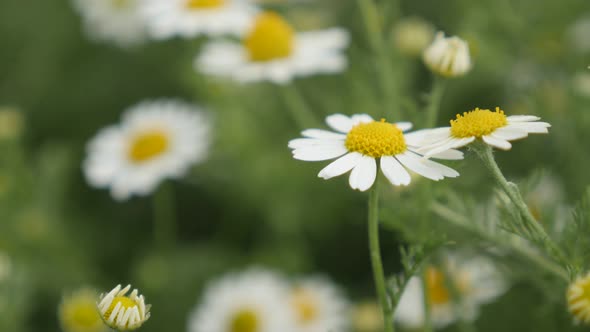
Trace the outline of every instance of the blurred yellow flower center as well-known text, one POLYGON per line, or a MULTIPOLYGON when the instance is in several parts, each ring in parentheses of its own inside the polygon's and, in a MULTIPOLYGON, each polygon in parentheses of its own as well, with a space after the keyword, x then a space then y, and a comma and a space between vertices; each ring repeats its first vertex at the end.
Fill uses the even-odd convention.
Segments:
POLYGON ((244 309, 235 313, 231 320, 228 332, 258 332, 260 323, 257 314, 254 310, 248 309, 244 309))
POLYGON ((116 296, 111 303, 111 304, 104 314, 103 317, 104 321, 109 319, 111 314, 115 308, 120 302, 122 308, 118 310, 124 310, 137 306, 137 303, 129 298, 130 297, 122 296, 116 296))
POLYGON ((103 330, 103 324, 99 313, 96 307, 96 294, 91 291, 84 290, 76 293, 72 296, 65 299, 60 306, 59 315, 60 321, 65 331, 86 331, 90 332, 103 330))
POLYGON ((441 271, 436 268, 432 267, 428 267, 426 271, 426 288, 428 293, 428 297, 430 304, 434 305, 438 305, 448 303, 450 299, 450 295, 447 289, 445 277, 441 271))
POLYGON ((451 127, 451 135, 458 138, 475 137, 481 138, 483 136, 488 135, 497 129, 507 125, 507 120, 506 116, 502 110, 498 108, 493 112, 487 109, 481 109, 477 108, 469 112, 465 112, 461 115, 457 114, 456 119, 450 121, 451 127))
POLYGON ((588 311, 590 308, 590 277, 586 276, 586 277, 576 280, 573 284, 569 286, 567 293, 568 306, 570 311, 577 319, 582 320, 586 319, 588 316, 588 311))
POLYGON ((297 318, 300 323, 305 324, 313 321, 317 318, 318 314, 318 309, 313 295, 306 291, 301 289, 299 289, 294 292, 292 299, 292 304, 296 311, 297 318))
POLYGON ((186 7, 190 9, 208 9, 217 8, 223 6, 225 2, 225 0, 188 0, 186 4, 186 7))
POLYGON ((394 155, 405 152, 407 148, 403 134, 401 130, 396 125, 388 123, 383 119, 379 122, 375 121, 370 123, 361 123, 353 127, 347 135, 345 142, 346 148, 352 152, 358 152, 362 154, 376 158, 383 156, 387 156, 394 155))
POLYGON ((128 156, 131 161, 135 163, 141 163, 153 158, 165 152, 169 146, 169 138, 165 133, 158 131, 153 131, 145 133, 136 136, 131 143, 128 153, 128 156))
POLYGON ((244 39, 244 45, 247 50, 250 60, 255 61, 268 61, 288 57, 292 53, 294 45, 294 29, 279 15, 272 12, 266 12, 261 14, 257 17, 253 28, 249 34, 244 39))

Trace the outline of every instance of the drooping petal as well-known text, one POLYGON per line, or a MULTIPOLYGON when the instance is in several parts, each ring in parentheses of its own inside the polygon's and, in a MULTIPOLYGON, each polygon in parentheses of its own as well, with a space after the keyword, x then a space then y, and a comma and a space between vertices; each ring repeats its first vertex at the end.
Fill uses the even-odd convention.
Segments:
POLYGON ((504 150, 508 150, 512 147, 511 143, 505 140, 488 135, 482 137, 483 141, 488 144, 494 147, 504 150))
POLYGON ((330 164, 323 169, 319 172, 318 176, 324 179, 329 179, 343 174, 349 171, 354 168, 362 157, 362 154, 356 152, 352 152, 341 157, 330 164))
POLYGON ((527 137, 528 133, 525 131, 521 129, 514 127, 509 126, 505 126, 497 129, 490 135, 496 138, 510 141, 511 140, 515 140, 527 137))
POLYGON ((367 156, 363 156, 359 160, 357 164, 353 169, 350 175, 349 180, 350 187, 361 191, 365 191, 369 189, 373 184, 376 178, 377 168, 375 159, 371 157, 367 156))
POLYGON ((538 134, 548 133, 548 128, 552 126, 548 123, 544 122, 525 122, 521 123, 512 123, 507 126, 508 127, 520 129, 525 131, 529 133, 540 133, 538 134))
POLYGON ((437 181, 443 179, 444 177, 440 170, 427 166, 426 161, 429 160, 421 158, 419 156, 411 152, 407 151, 405 153, 399 154, 395 156, 403 165, 414 172, 432 180, 437 181))
POLYGON ((404 167, 392 156, 382 156, 380 162, 381 170, 388 180, 394 185, 399 186, 401 185, 406 186, 410 184, 411 180, 410 174, 406 171, 404 167))

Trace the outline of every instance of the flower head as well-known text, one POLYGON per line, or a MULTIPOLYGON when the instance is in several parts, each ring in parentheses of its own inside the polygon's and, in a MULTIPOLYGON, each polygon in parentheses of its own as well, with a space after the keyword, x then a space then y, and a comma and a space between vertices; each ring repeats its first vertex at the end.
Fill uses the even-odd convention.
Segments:
POLYGON ((303 332, 346 331, 348 329, 349 323, 347 318, 349 309, 347 301, 336 286, 326 279, 314 278, 300 281, 292 288, 291 295, 291 304, 296 313, 297 323, 299 327, 298 331, 303 332))
POLYGON ((488 145, 504 150, 509 150, 512 146, 509 141, 517 140, 527 137, 529 133, 548 133, 549 124, 544 122, 538 122, 539 117, 526 115, 506 116, 504 112, 498 106, 493 112, 488 109, 481 109, 477 108, 469 112, 462 113, 463 115, 457 114, 456 119, 450 121, 450 127, 444 127, 425 131, 421 133, 421 142, 424 146, 419 150, 427 156, 431 156, 446 150, 459 148, 469 144, 477 139, 483 140, 488 145))
POLYGON ((146 34, 145 25, 140 15, 139 8, 141 0, 73 0, 75 7, 83 18, 86 31, 91 38, 103 41, 111 41, 121 46, 131 46, 140 43, 145 40, 146 34))
POLYGON ((348 34, 345 30, 336 28, 320 31, 297 33, 284 18, 273 12, 264 12, 257 15, 254 23, 244 36, 241 44, 233 42, 212 42, 206 45, 202 53, 195 61, 195 68, 208 74, 212 75, 229 77, 240 82, 270 81, 279 84, 285 84, 297 76, 307 76, 320 73, 332 73, 339 72, 345 69, 347 62, 343 50, 348 44, 348 34))
POLYGON ((210 120, 197 107, 183 102, 171 100, 145 101, 127 110, 120 125, 107 127, 99 132, 88 145, 88 156, 84 163, 84 171, 89 184, 98 187, 110 187, 112 195, 115 199, 122 200, 129 198, 132 194, 146 195, 153 191, 161 181, 167 178, 178 178, 185 174, 190 166, 205 159, 208 149, 210 120))
POLYGON ((144 324, 150 317, 150 304, 146 305, 143 295, 138 295, 138 290, 134 289, 130 295, 126 295, 131 288, 131 284, 122 289, 120 284, 106 294, 101 294, 98 305, 98 309, 101 317, 106 324, 112 328, 122 331, 135 330, 144 324))
POLYGON ((457 77, 466 74, 472 67, 469 49, 467 42, 457 37, 445 37, 443 32, 439 32, 430 46, 423 51, 423 59, 427 67, 434 72, 442 76, 449 77, 457 77))
POLYGON ((96 307, 96 301, 98 294, 94 289, 84 288, 63 297, 58 310, 58 316, 62 329, 66 332, 107 332, 107 328, 103 322, 99 313, 96 307))
POLYGON ((590 273, 588 273, 584 276, 580 276, 572 283, 568 287, 566 296, 567 298, 568 308, 570 312, 574 317, 574 320, 578 323, 590 324, 590 273))
POLYGON ((459 318, 469 320, 475 319, 480 305, 491 302, 505 291, 506 285, 492 263, 486 259, 480 257, 470 258, 454 255, 445 256, 444 267, 430 265, 424 269, 424 285, 420 277, 412 277, 404 290, 396 311, 395 318, 399 323, 409 328, 420 328, 424 323, 424 288, 426 290, 431 312, 431 317, 433 325, 438 328, 442 328, 450 324, 459 318), (459 298, 454 299, 449 284, 453 286, 459 298), (459 311, 454 309, 453 305, 459 305, 462 317, 458 317, 459 311))
MULTIPOLYGON (((319 161, 339 158, 319 172, 318 176, 327 179, 352 171, 349 180, 351 188, 363 191, 368 190, 374 183, 377 173, 377 159, 383 173, 393 185, 409 185, 411 178, 408 169, 432 180, 438 181, 446 177, 455 177, 459 175, 455 170, 443 165, 423 158, 416 152, 419 147, 416 139, 421 137, 421 131, 404 135, 403 131, 411 129, 412 124, 407 122, 389 123, 384 120, 376 121, 367 114, 358 114, 350 117, 340 114, 334 114, 326 118, 326 123, 338 133, 317 129, 309 129, 302 132, 303 138, 291 140, 288 145, 293 151, 293 158, 306 161, 319 161)), ((451 149, 435 156, 440 159, 462 159, 462 153, 451 149)))
POLYGON ((434 30, 431 24, 423 19, 416 17, 411 17, 409 18, 402 19, 394 26, 393 34, 395 46, 403 53, 410 56, 414 56, 418 57, 432 41, 434 36, 434 30))
POLYGON ((188 332, 293 332, 297 330, 295 313, 288 302, 290 295, 288 284, 280 277, 271 272, 262 270, 250 270, 240 274, 230 275, 213 282, 205 291, 202 302, 190 316, 188 332))
POLYGON ((177 36, 185 38, 193 38, 201 35, 218 36, 227 34, 242 35, 252 23, 253 18, 257 11, 256 7, 249 0, 145 0, 142 11, 147 24, 149 33, 156 39, 165 39, 177 36))

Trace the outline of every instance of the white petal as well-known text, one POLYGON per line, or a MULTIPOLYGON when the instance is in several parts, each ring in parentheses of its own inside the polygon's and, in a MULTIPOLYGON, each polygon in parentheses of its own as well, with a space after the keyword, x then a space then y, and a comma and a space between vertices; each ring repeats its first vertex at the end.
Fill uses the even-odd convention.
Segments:
POLYGON ((288 148, 295 149, 317 146, 321 146, 328 147, 342 144, 342 140, 328 139, 324 139, 304 138, 300 138, 298 139, 294 139, 288 142, 288 148))
POLYGON ((450 137, 449 139, 445 140, 440 143, 429 146, 426 146, 419 149, 420 153, 429 158, 435 155, 437 155, 451 149, 459 148, 469 144, 475 140, 475 137, 459 138, 450 137))
POLYGON ((435 142, 439 142, 450 137, 451 138, 450 127, 440 127, 442 128, 428 129, 423 129, 419 130, 409 133, 404 134, 407 143, 411 145, 431 144, 435 142))
POLYGON ((514 116, 509 116, 508 115, 507 120, 509 123, 514 122, 525 122, 536 121, 540 120, 540 117, 527 115, 512 115, 514 116))
POLYGON ((331 159, 338 157, 348 152, 347 148, 345 147, 343 141, 340 146, 326 147, 323 146, 319 147, 312 147, 300 148, 293 151, 293 157, 296 159, 306 161, 319 161, 331 159))
POLYGON ((511 140, 515 140, 527 137, 528 133, 525 131, 516 127, 507 126, 499 128, 497 129, 490 135, 496 138, 510 141, 511 140))
POLYGON ((548 129, 546 129, 552 126, 548 123, 542 122, 525 122, 521 123, 513 123, 509 125, 509 127, 523 130, 529 133, 548 133, 548 129))
POLYGON ((392 184, 397 186, 402 185, 406 186, 411 183, 411 178, 409 173, 405 169, 394 157, 390 156, 383 156, 380 161, 381 169, 383 173, 386 177, 392 184))
POLYGON ((442 174, 441 170, 435 167, 431 167, 430 161, 422 158, 412 152, 406 151, 405 153, 399 154, 395 156, 403 165, 414 172, 432 180, 437 181, 443 179, 444 175, 442 174))
POLYGON ((504 150, 508 150, 513 146, 508 141, 498 138, 494 138, 496 137, 486 135, 482 137, 484 142, 494 147, 504 150))
POLYGON ((318 176, 324 179, 329 179, 333 177, 341 175, 349 171, 355 167, 363 156, 357 152, 352 152, 341 157, 327 166, 319 172, 318 176))
POLYGON ((413 126, 414 125, 410 122, 398 122, 394 124, 403 132, 404 132, 411 129, 413 126))
POLYGON ((302 132, 302 136, 310 138, 327 139, 345 139, 346 135, 341 134, 332 132, 326 130, 318 129, 307 129, 302 132))
POLYGON ((326 123, 333 129, 343 133, 346 133, 350 131, 354 124, 352 119, 349 117, 345 115, 341 114, 335 114, 328 116, 326 119, 326 123))
POLYGON ((375 121, 370 115, 366 114, 356 114, 351 117, 354 126, 355 125, 362 123, 370 123, 375 121))
POLYGON ((353 169, 350 175, 349 182, 351 188, 360 190, 361 191, 365 191, 369 189, 373 184, 376 178, 376 170, 377 172, 376 162, 374 158, 369 156, 362 156, 362 157, 357 164, 353 169))
POLYGON ((465 157, 464 156, 463 152, 458 150, 452 149, 430 156, 434 159, 451 160, 461 160, 465 157))

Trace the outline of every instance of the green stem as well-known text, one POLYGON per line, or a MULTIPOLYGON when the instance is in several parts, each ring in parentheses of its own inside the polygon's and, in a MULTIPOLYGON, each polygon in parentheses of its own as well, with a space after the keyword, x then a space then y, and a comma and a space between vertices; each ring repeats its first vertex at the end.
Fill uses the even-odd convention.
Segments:
POLYGON ((486 230, 474 227, 473 222, 464 216, 459 214, 455 211, 439 203, 434 203, 431 208, 435 213, 455 226, 469 232, 475 236, 480 238, 490 243, 493 243, 503 248, 508 248, 509 250, 523 259, 531 262, 547 272, 559 278, 569 282, 568 272, 561 267, 561 266, 541 255, 537 251, 527 247, 517 245, 508 240, 498 237, 486 230))
POLYGON ((160 250, 165 251, 172 247, 176 238, 176 219, 174 205, 174 195, 172 185, 171 183, 162 183, 153 198, 154 235, 155 241, 160 250))
POLYGON ((379 236, 379 222, 378 218, 379 210, 379 197, 377 181, 376 180, 369 194, 368 209, 368 226, 370 254, 374 278, 376 289, 383 315, 385 332, 394 332, 393 319, 393 311, 391 303, 388 298, 386 288, 384 273, 380 251, 379 236))
MULTIPOLYGON (((551 239, 546 232, 540 222, 535 219, 523 198, 517 185, 508 181, 504 176, 497 164, 494 158, 492 149, 489 145, 478 142, 472 145, 474 150, 483 162, 486 167, 491 171, 493 177, 503 190, 508 196, 519 212, 526 226, 532 234, 532 240, 538 243, 553 257, 559 262, 567 266, 568 262, 563 253, 551 239)), ((519 234, 526 238, 526 234, 519 234)))
POLYGON ((426 111, 426 119, 425 128, 432 128, 436 125, 441 104, 443 94, 444 94, 446 80, 443 78, 435 74, 433 81, 433 85, 432 90, 429 97, 429 103, 426 111))
POLYGON ((303 97, 294 85, 290 84, 290 85, 280 87, 283 98, 292 117, 295 122, 300 129, 312 128, 317 125, 317 120, 314 114, 308 106, 303 97))
MULTIPOLYGON (((398 109, 397 105, 396 86, 389 52, 380 22, 382 20, 379 14, 379 10, 373 0, 357 0, 365 24, 368 41, 372 51, 375 55, 376 69, 384 100, 385 114, 393 116, 398 109)), ((399 114, 395 117, 399 119, 399 114)))

